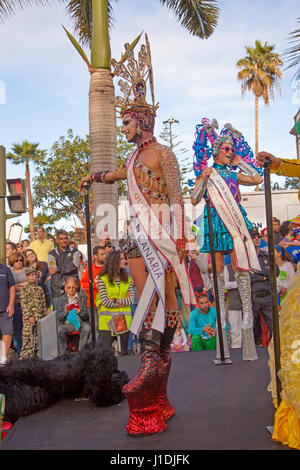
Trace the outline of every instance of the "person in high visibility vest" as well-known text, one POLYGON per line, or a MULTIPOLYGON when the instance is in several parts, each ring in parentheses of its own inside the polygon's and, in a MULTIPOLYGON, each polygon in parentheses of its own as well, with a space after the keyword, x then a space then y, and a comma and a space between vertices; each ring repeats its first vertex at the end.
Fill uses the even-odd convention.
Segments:
POLYGON ((131 309, 134 299, 134 295, 132 281, 126 269, 126 263, 124 254, 121 251, 117 250, 110 253, 107 257, 103 268, 99 277, 99 295, 96 296, 95 302, 98 308, 99 320, 99 339, 106 347, 111 347, 114 339, 119 336, 120 352, 123 356, 127 354, 129 334, 129 328, 132 320, 131 309), (118 330, 118 326, 123 321, 123 326, 118 330))

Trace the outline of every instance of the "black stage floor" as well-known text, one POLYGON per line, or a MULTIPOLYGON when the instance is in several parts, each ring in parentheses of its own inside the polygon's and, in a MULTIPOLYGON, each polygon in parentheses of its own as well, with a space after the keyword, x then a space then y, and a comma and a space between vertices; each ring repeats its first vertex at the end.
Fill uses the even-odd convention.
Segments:
MULTIPOLYGON (((151 436, 135 438, 126 434, 125 427, 128 416, 127 402, 107 408, 96 408, 91 406, 88 401, 61 400, 47 409, 33 415, 19 419, 2 443, 0 450, 154 450, 283 450, 288 448, 273 441, 266 427, 273 425, 274 410, 271 397, 267 390, 269 379, 267 348, 260 348, 258 352, 259 360, 252 362, 244 362, 241 357, 241 350, 231 350, 232 365, 216 366, 213 362, 215 351, 179 353, 173 354, 173 363, 169 383, 169 398, 177 412, 168 423, 167 431, 151 436)), ((131 378, 138 369, 140 361, 139 356, 119 357, 119 368, 126 371, 131 378)))

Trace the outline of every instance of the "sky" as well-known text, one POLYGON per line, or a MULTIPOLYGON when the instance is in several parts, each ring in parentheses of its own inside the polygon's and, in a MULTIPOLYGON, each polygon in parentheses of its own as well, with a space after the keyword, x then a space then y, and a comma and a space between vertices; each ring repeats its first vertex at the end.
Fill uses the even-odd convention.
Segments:
MULTIPOLYGON (((163 129, 163 121, 173 116, 179 123, 173 125, 173 131, 182 142, 181 147, 190 150, 185 154, 192 162, 195 127, 203 117, 218 119, 220 130, 227 121, 243 133, 249 144, 254 148, 254 97, 251 92, 242 97, 240 83, 237 78, 236 62, 246 54, 245 46, 254 46, 256 39, 275 45, 275 51, 281 55, 289 46, 289 34, 297 28, 296 18, 300 16, 299 0, 219 0, 220 16, 217 28, 209 39, 203 40, 192 36, 180 26, 173 13, 154 0, 120 0, 113 4, 115 20, 110 34, 112 57, 119 60, 125 43, 130 42, 143 31, 147 32, 150 41, 154 74, 155 96, 160 105, 157 115, 155 133, 157 137, 163 129)), ((89 74, 85 64, 67 38, 62 25, 72 32, 72 25, 63 7, 29 8, 25 11, 18 10, 16 15, 0 27, 0 143, 9 152, 13 143, 21 143, 24 139, 39 143, 41 149, 50 149, 53 143, 72 128, 74 133, 83 137, 88 133, 88 106, 89 74)), ((279 157, 296 158, 295 137, 289 133, 294 123, 294 117, 300 106, 300 91, 296 94, 292 88, 292 76, 296 70, 283 70, 280 93, 275 91, 275 101, 267 107, 261 102, 259 108, 259 149, 269 151, 279 157)), ((7 178, 24 176, 24 168, 7 163, 7 178)))

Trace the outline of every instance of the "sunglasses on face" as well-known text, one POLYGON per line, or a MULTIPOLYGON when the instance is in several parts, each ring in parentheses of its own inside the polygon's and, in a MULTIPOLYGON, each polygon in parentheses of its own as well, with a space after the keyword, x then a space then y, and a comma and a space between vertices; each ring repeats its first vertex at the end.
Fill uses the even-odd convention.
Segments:
POLYGON ((251 237, 252 239, 257 238, 261 238, 261 236, 257 234, 256 234, 251 237))
POLYGON ((221 147, 221 149, 226 151, 227 152, 232 151, 230 152, 234 153, 234 149, 231 147, 227 146, 225 147, 221 147))
POLYGON ((18 259, 14 262, 23 262, 23 259, 18 259))

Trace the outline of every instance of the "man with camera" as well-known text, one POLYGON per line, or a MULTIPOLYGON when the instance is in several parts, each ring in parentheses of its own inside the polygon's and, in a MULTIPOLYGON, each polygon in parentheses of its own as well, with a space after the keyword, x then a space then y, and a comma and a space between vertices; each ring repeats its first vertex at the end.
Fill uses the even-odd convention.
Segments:
POLYGON ((48 258, 49 272, 51 276, 51 296, 54 310, 57 310, 57 302, 60 296, 64 295, 64 286, 65 282, 68 277, 73 277, 77 279, 79 278, 78 272, 81 262, 81 254, 78 249, 69 246, 69 238, 68 233, 64 230, 60 230, 57 232, 56 239, 57 247, 50 252, 48 258))
POLYGON ((67 349, 67 335, 76 331, 80 333, 79 346, 79 350, 83 349, 89 338, 91 330, 89 322, 89 318, 87 306, 87 297, 85 291, 81 289, 78 291, 78 280, 73 277, 69 277, 66 281, 64 287, 65 293, 57 299, 57 310, 58 332, 58 342, 59 354, 63 354, 67 349))

